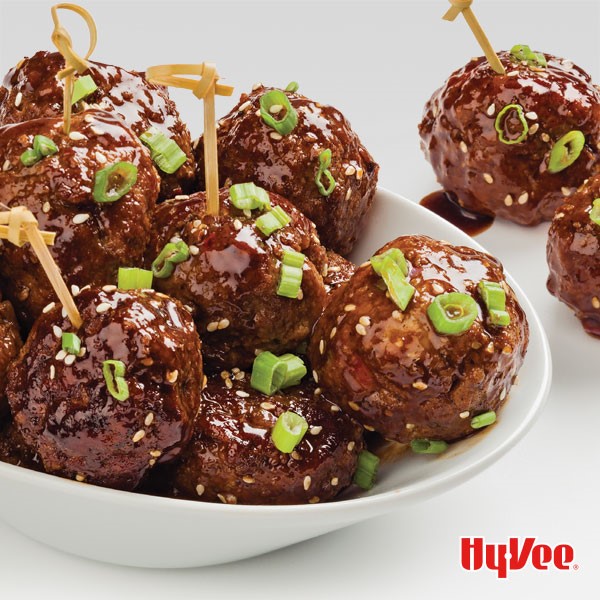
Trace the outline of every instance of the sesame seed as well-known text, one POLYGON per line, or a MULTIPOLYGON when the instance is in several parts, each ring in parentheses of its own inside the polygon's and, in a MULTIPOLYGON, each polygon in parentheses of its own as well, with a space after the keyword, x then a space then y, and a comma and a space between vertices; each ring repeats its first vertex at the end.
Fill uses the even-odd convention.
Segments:
POLYGON ((443 293, 444 289, 439 283, 435 282, 432 285, 432 290, 434 293, 439 294, 443 293))
POLYGON ((63 307, 61 310, 61 315, 64 319, 65 318, 67 317, 67 313, 66 308, 63 307))
POLYGON ((359 167, 358 167, 356 171, 356 178, 359 180, 361 180, 363 176, 364 172, 363 168, 359 167))
POLYGON ((464 153, 466 154, 468 152, 468 148, 466 143, 463 141, 461 141, 459 145, 460 150, 464 153))
POLYGON ((341 408, 337 405, 333 404, 330 409, 332 413, 333 412, 340 412, 341 410, 341 408))
POLYGON ((509 193, 504 199, 504 204, 508 207, 512 206, 513 204, 513 198, 509 193))
POLYGON ((375 431, 374 427, 365 424, 364 426, 363 424, 364 429, 368 431, 373 432, 375 431))
POLYGON ((23 97, 23 96, 22 92, 18 92, 15 98, 15 99, 14 103, 17 108, 21 105, 23 97))
POLYGON ((169 383, 174 383, 177 381, 179 373, 177 369, 176 369, 172 371, 167 371, 167 373, 166 378, 169 383))
POLYGON ((252 216, 251 210, 249 209, 244 209, 243 212, 244 216, 248 217, 246 218, 251 218, 252 216))
POLYGON ((51 311, 55 306, 55 302, 51 302, 43 308, 43 313, 47 313, 51 311))
POLYGON ((297 298, 299 300, 303 300, 304 296, 304 293, 302 289, 300 289, 298 293, 297 298))
POLYGON ((365 326, 366 327, 371 325, 371 321, 369 316, 361 316, 359 319, 359 323, 365 326))
POLYGON ((238 110, 239 112, 243 112, 247 110, 252 104, 251 101, 248 100, 239 106, 238 110))
POLYGON ((329 336, 331 340, 336 335, 337 329, 336 327, 333 327, 331 331, 329 336))
POLYGON ((321 355, 324 354, 325 346, 324 340, 322 338, 319 343, 319 351, 321 355))
POLYGON ((107 293, 111 293, 117 290, 117 286, 113 285, 107 285, 103 286, 102 290, 107 293))
POLYGON ((531 135, 534 135, 539 129, 539 123, 535 123, 529 128, 529 132, 527 132, 531 135))
POLYGON ((352 304, 348 304, 344 306, 344 311, 347 312, 351 312, 355 310, 356 309, 356 305, 352 304))
POLYGON ((312 435, 316 435, 320 434, 323 428, 322 426, 314 426, 310 428, 310 434, 312 435))
POLYGON ((485 351, 490 354, 494 352, 494 346, 493 342, 489 342, 489 343, 486 347, 485 351))
POLYGON ((56 372, 55 366, 53 365, 51 365, 50 368, 50 379, 53 380, 54 380, 56 372))
POLYGON ((72 284, 71 287, 71 292, 73 296, 77 297, 80 293, 81 290, 80 289, 76 284, 72 284))
POLYGON ((301 456, 298 452, 294 450, 291 454, 291 456, 294 460, 298 461, 301 460, 302 457, 301 456))
POLYGON ((333 477, 330 482, 333 487, 336 487, 339 483, 339 479, 337 477, 333 477))
POLYGON ((7 171, 10 169, 11 165, 9 160, 7 159, 6 159, 3 164, 3 171, 7 171))
POLYGON ((491 174, 487 173, 484 173, 483 176, 484 180, 489 184, 491 184, 495 181, 494 180, 491 174))
POLYGON ((402 315, 400 311, 396 310, 395 309, 392 313, 392 317, 397 320, 400 321, 402 320, 402 315))
POLYGON ((351 452, 354 450, 355 446, 355 442, 353 441, 352 441, 348 443, 347 448, 348 451, 351 452))
POLYGON ((598 297, 594 296, 592 299, 592 304, 593 308, 598 309, 600 309, 600 300, 598 297))
POLYGON ((111 309, 111 305, 108 303, 100 303, 96 308, 96 312, 99 314, 105 313, 111 309))
POLYGON ((150 459, 148 462, 149 466, 153 467, 156 463, 156 460, 154 459, 150 459))
POLYGON ((230 321, 226 318, 219 320, 217 328, 220 330, 228 328, 230 324, 230 321))
POLYGON ((252 91, 254 91, 261 87, 262 87, 263 84, 260 82, 256 82, 252 87, 252 91))
POLYGON ((149 454, 153 457, 155 458, 159 458, 162 454, 162 451, 157 449, 158 450, 151 450, 149 454))
POLYGON ((225 504, 237 504, 237 498, 235 495, 231 494, 217 494, 218 497, 221 502, 225 504))
POLYGON ((564 217, 565 215, 565 213, 561 212, 557 213, 556 214, 554 217, 554 220, 558 220, 564 217))
POLYGON ((349 401, 348 404, 351 409, 355 411, 360 411, 360 407, 357 403, 353 401, 349 401))
POLYGON ((562 195, 567 197, 571 195, 571 188, 564 186, 561 188, 562 195))
POLYGON ((150 412, 146 417, 144 423, 146 427, 150 427, 152 424, 154 420, 154 413, 150 412))
POLYGON ((415 427, 416 426, 412 423, 406 423, 405 428, 408 430, 413 430, 415 427))
POLYGON ((190 245, 189 247, 189 251, 191 255, 195 256, 199 254, 200 251, 198 247, 194 245, 190 245))
POLYGON ((105 164, 107 161, 107 159, 105 155, 99 152, 96 152, 95 155, 97 162, 99 162, 101 164, 105 164))
POLYGON ((52 329, 53 329, 54 336, 60 339, 62 336, 62 329, 56 325, 54 325, 52 329))
POLYGON ((87 348, 82 346, 78 354, 78 358, 79 356, 80 358, 84 357, 87 352, 87 348))
POLYGON ((538 118, 538 116, 536 112, 532 111, 525 113, 525 117, 528 119, 533 120, 537 120, 538 118))
POLYGON ((460 413, 459 416, 461 419, 465 419, 469 417, 470 413, 469 411, 464 411, 460 413))
POLYGON ((61 350, 56 354, 55 359, 58 361, 63 361, 67 355, 66 351, 65 350, 61 350))
POLYGON ((86 213, 80 213, 82 214, 78 214, 73 217, 73 223, 76 224, 82 224, 87 221, 90 217, 90 215, 86 213))
POLYGON ((246 398, 250 396, 250 394, 246 392, 241 390, 238 390, 235 392, 237 396, 242 398, 246 398))
POLYGON ((320 498, 317 496, 315 496, 309 499, 309 503, 314 504, 318 503, 320 502, 320 498))
POLYGON ((507 345, 503 347, 502 353, 507 355, 512 353, 512 347, 509 345, 507 345))
POLYGON ((477 350, 481 348, 482 344, 478 342, 474 342, 471 344, 471 348, 475 350, 477 350))
POLYGON ((208 332, 213 332, 217 330, 219 323, 218 321, 213 321, 208 324, 206 328, 208 332))
POLYGON ((76 356, 71 354, 67 355, 64 360, 65 365, 70 366, 75 362, 76 358, 76 356))
POLYGON ((228 389, 232 389, 233 385, 231 379, 226 379, 225 382, 225 384, 228 389))
POLYGON ((547 133, 543 133, 542 132, 541 137, 544 142, 548 142, 550 141, 550 137, 547 133))
POLYGON ((355 327, 355 329, 358 334, 362 336, 365 336, 367 333, 365 326, 360 323, 358 323, 355 327))
POLYGON ((274 131, 269 134, 271 138, 272 139, 278 141, 284 138, 283 137, 283 136, 277 132, 275 131, 274 131))
POLYGON ((201 484, 198 484, 196 487, 196 492, 198 496, 202 496, 203 495, 205 491, 205 487, 201 484))
POLYGON ((422 381, 420 380, 419 380, 412 383, 412 387, 418 390, 422 391, 428 388, 428 385, 422 381))
POLYGON ((313 370, 312 372, 313 378, 316 383, 320 382, 319 381, 318 372, 317 374, 316 370, 313 370))
POLYGON ((233 222, 233 225, 235 229, 239 231, 240 230, 242 229, 242 224, 240 220, 239 219, 235 219, 233 222))
POLYGON ((500 395, 500 400, 502 401, 506 398, 507 392, 506 388, 503 388, 503 389, 500 395))
POLYGON ((277 104, 273 104, 269 109, 269 113, 272 114, 277 114, 283 110, 283 105, 277 104))
POLYGON ((528 192, 523 192, 519 197, 517 201, 519 205, 523 205, 527 203, 529 198, 529 196, 528 192))
POLYGON ((183 241, 181 237, 177 236, 173 236, 173 237, 169 240, 171 244, 172 243, 176 244, 179 243, 183 241))
POLYGON ((73 131, 69 133, 69 138, 74 141, 81 141, 87 139, 85 135, 84 136, 81 132, 73 131))
POLYGON ((348 188, 345 197, 346 201, 349 201, 351 197, 352 193, 352 189, 350 188, 348 188))
POLYGON ((494 103, 493 103, 488 107, 487 111, 486 111, 488 116, 492 116, 495 114, 495 110, 496 108, 494 103))
POLYGON ((105 134, 104 130, 99 127, 95 125, 92 125, 90 128, 92 132, 93 133, 98 136, 101 136, 105 134))
POLYGON ((304 490, 306 491, 310 488, 312 481, 311 477, 308 475, 306 476, 305 477, 303 483, 304 490))
POLYGON ((248 484, 252 484, 255 483, 255 479, 252 476, 246 475, 242 478, 244 482, 248 484))
POLYGON ((185 194, 179 194, 181 195, 177 195, 173 198, 176 200, 187 200, 191 197, 189 195, 185 194))
POLYGON ((356 173, 356 169, 354 166, 350 165, 346 168, 345 173, 346 176, 351 176, 355 174, 356 173))
POLYGON ((134 435, 132 439, 133 442, 136 443, 140 441, 145 437, 146 433, 144 430, 138 430, 134 435))
POLYGON ((77 474, 75 478, 77 482, 84 482, 85 480, 85 476, 81 474, 77 474))
POLYGON ((240 373, 236 373, 234 377, 235 380, 243 380, 245 377, 245 373, 243 372, 238 372, 240 373))
POLYGON ((260 110, 256 110, 255 112, 255 116, 260 117, 261 117, 261 112, 260 110))
POLYGON ((507 74, 508 77, 516 76, 520 73, 519 72, 518 70, 514 70, 508 73, 507 74))

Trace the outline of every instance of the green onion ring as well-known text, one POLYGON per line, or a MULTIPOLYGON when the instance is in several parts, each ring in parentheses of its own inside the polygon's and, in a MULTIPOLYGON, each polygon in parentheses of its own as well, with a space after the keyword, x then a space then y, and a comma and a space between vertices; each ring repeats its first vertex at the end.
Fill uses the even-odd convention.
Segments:
POLYGON ((529 126, 526 119, 523 107, 519 104, 510 104, 503 107, 503 108, 498 114, 495 121, 495 128, 498 134, 499 141, 507 145, 511 145, 520 143, 526 139, 529 131, 529 126), (504 129, 505 115, 511 111, 516 111, 519 120, 523 128, 522 132, 517 138, 513 139, 506 138, 504 129))
POLYGON ((443 294, 436 296, 427 309, 427 314, 436 332, 441 335, 461 335, 470 329, 478 315, 478 304, 471 296, 463 293, 452 292, 443 294))
POLYGON ((280 452, 287 453, 291 453, 303 439, 308 429, 308 423, 305 418, 292 411, 286 411, 279 416, 275 425, 272 430, 271 435, 272 440, 275 446, 280 452))
POLYGON ((264 123, 273 129, 283 136, 287 135, 293 131, 298 122, 298 115, 296 111, 292 106, 286 94, 280 90, 271 90, 260 97, 260 113, 264 123), (285 116, 281 120, 277 120, 270 112, 271 106, 281 106, 285 112, 285 116))
POLYGON ((155 277, 159 279, 164 279, 169 277, 173 274, 176 264, 179 264, 189 259, 190 253, 188 245, 182 241, 174 243, 170 242, 165 245, 162 250, 152 264, 151 268, 155 277))
POLYGON ((591 221, 595 223, 596 225, 600 225, 600 198, 597 198, 593 200, 592 207, 590 213, 590 217, 591 221))
POLYGON ((365 450, 359 454, 357 468, 353 478, 353 483, 365 490, 370 490, 374 486, 379 466, 380 460, 375 454, 365 450))
POLYGON ((572 130, 560 138, 554 145, 551 151, 548 163, 548 172, 552 174, 559 173, 573 164, 579 157, 585 145, 585 135, 580 131, 576 130, 572 130))
POLYGON ((104 360, 102 369, 107 388, 111 396, 120 402, 126 401, 130 395, 127 381, 125 380, 126 368, 125 364, 119 360, 104 360))
POLYGON ((136 166, 129 162, 118 162, 96 172, 93 191, 94 200, 98 203, 112 203, 118 201, 130 191, 137 181, 138 174, 138 170, 136 166))
POLYGON ((416 439, 411 441, 410 445, 413 452, 419 454, 439 454, 443 452, 447 449, 448 445, 445 441, 439 440, 420 439, 416 439))

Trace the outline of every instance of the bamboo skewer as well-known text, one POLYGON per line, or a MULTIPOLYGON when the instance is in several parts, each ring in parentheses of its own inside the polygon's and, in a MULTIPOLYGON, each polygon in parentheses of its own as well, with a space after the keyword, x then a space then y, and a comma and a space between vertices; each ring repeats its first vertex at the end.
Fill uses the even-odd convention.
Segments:
POLYGON ((88 60, 95 48, 97 41, 97 31, 95 23, 90 13, 78 5, 67 3, 63 3, 52 6, 51 12, 54 25, 54 29, 51 37, 52 41, 65 60, 66 68, 58 73, 58 78, 64 80, 63 103, 63 128, 66 135, 70 132, 72 109, 72 97, 74 85, 74 73, 82 74, 89 68, 88 60), (88 26, 90 37, 90 43, 88 51, 84 58, 80 57, 74 50, 72 46, 72 40, 68 32, 60 23, 58 16, 58 9, 68 10, 74 12, 82 17, 88 26))
POLYGON ((498 74, 505 75, 506 71, 499 59, 490 42, 471 8, 473 0, 449 0, 451 7, 444 15, 443 19, 449 21, 454 21, 461 12, 476 38, 493 70, 498 74))
POLYGON ((195 96, 204 101, 204 161, 207 201, 207 215, 219 215, 218 157, 215 106, 215 95, 230 96, 233 92, 234 87, 218 84, 219 76, 214 63, 201 63, 199 64, 172 64, 149 67, 146 72, 146 76, 149 81, 162 85, 192 90, 195 96), (199 81, 182 75, 193 76, 201 76, 199 81))

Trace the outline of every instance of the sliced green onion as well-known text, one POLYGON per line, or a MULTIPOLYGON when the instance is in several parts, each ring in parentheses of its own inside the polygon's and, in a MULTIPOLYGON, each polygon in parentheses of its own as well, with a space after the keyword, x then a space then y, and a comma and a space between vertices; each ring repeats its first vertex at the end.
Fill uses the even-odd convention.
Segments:
POLYGON ((256 219, 256 225, 258 228, 264 235, 269 236, 275 231, 284 227, 292 221, 291 217, 279 206, 275 206, 272 210, 260 216, 256 219))
POLYGON ((353 482, 364 490, 369 490, 373 488, 376 478, 380 460, 375 454, 365 450, 359 454, 358 459, 357 469, 354 475, 353 482))
POLYGON ((459 335, 464 333, 469 330, 478 315, 478 304, 470 295, 454 292, 439 295, 434 299, 427 309, 427 314, 436 332, 442 335, 459 335))
POLYGON ((288 266, 289 265, 282 264, 280 274, 280 278, 277 290, 277 295, 289 298, 296 299, 301 289, 302 280, 303 276, 303 272, 301 268, 288 266))
POLYGON ((403 252, 397 248, 391 248, 385 252, 371 257, 370 262, 373 269, 380 277, 382 274, 381 270, 386 258, 391 258, 400 268, 405 278, 408 274, 408 266, 403 252))
POLYGON ((34 165, 42 159, 42 156, 36 151, 32 148, 29 148, 22 153, 20 157, 21 163, 25 166, 29 167, 34 165))
POLYGON ((62 349, 69 354, 77 356, 81 350, 81 340, 76 334, 63 332, 61 339, 62 349))
POLYGON ((93 193, 94 200, 99 203, 111 203, 119 200, 131 190, 137 181, 138 173, 138 169, 134 164, 127 162, 119 162, 102 169, 96 172, 93 193))
POLYGON ((331 165, 332 155, 330 149, 324 149, 319 155, 319 166, 315 178, 315 182, 320 194, 327 197, 332 193, 336 186, 336 182, 329 169, 331 165), (328 184, 327 188, 323 185, 322 180, 323 175, 326 177, 328 184))
POLYGON ((275 394, 281 387, 285 379, 288 367, 286 362, 281 359, 270 352, 264 351, 259 354, 254 360, 250 384, 252 388, 257 390, 269 396, 275 394))
POLYGON ((121 402, 126 401, 129 397, 129 389, 127 381, 125 380, 126 366, 121 360, 107 360, 103 362, 103 375, 109 392, 112 397, 121 402))
POLYGON ((503 143, 509 145, 518 144, 525 140, 529 131, 529 128, 522 105, 517 104, 508 104, 498 114, 495 121, 495 128, 498 134, 498 139, 503 143), (515 111, 522 127, 522 130, 518 137, 514 139, 507 138, 505 135, 505 125, 508 118, 507 113, 512 111, 515 111))
POLYGON ((410 445, 413 452, 419 454, 438 454, 443 452, 448 448, 447 442, 440 440, 416 439, 411 441, 410 445))
POLYGON ((307 369, 305 363, 300 357, 293 354, 284 354, 278 359, 286 365, 286 371, 284 379, 280 387, 282 389, 295 386, 300 384, 302 379, 307 375, 307 369))
POLYGON ((39 135, 35 135, 33 143, 33 150, 43 157, 50 156, 58 153, 58 148, 53 140, 45 136, 39 135))
POLYGON ((73 88, 72 97, 72 105, 87 97, 97 90, 98 88, 93 79, 89 74, 84 76, 80 77, 75 81, 73 88))
POLYGON ((292 411, 286 411, 280 415, 271 433, 272 440, 275 446, 280 452, 287 453, 291 453, 303 439, 308 429, 308 423, 305 418, 292 411))
POLYGON ((471 419, 471 427, 474 429, 478 429, 486 427, 496 422, 497 415, 495 411, 489 411, 482 414, 476 416, 471 419))
POLYGON ((160 253, 151 265, 152 272, 156 278, 163 279, 170 277, 174 271, 176 263, 177 265, 189 259, 190 253, 188 245, 182 241, 174 243, 170 242, 165 245, 160 253))
POLYGON ((286 265, 292 267, 302 268, 306 259, 305 255, 299 252, 295 251, 291 249, 286 249, 283 251, 282 262, 286 265))
POLYGON ((150 149, 151 158, 161 171, 168 174, 173 174, 186 162, 187 158, 185 154, 174 140, 170 138, 156 128, 152 127, 140 136, 140 140, 150 149))
POLYGON ((264 189, 252 183, 241 183, 230 186, 229 192, 232 204, 237 208, 241 210, 248 210, 259 209, 263 210, 270 209, 270 200, 268 192, 264 189))
POLYGON ((388 256, 383 261, 380 267, 381 272, 381 276, 386 285, 389 294, 391 298, 402 311, 406 309, 415 292, 415 288, 409 283, 404 275, 402 268, 398 264, 392 257, 388 256))
POLYGON ((521 61, 526 61, 529 66, 547 67, 547 62, 544 54, 537 52, 533 52, 528 45, 514 45, 510 52, 513 58, 520 62, 521 61))
POLYGON ((504 310, 489 309, 489 319, 492 325, 500 327, 505 327, 509 325, 511 321, 510 316, 508 312, 504 310))
POLYGON ((551 151, 548 163, 548 172, 552 174, 559 173, 573 164, 579 157, 585 145, 585 135, 580 131, 576 130, 572 130, 559 139, 554 145, 551 151))
POLYGON ((296 126, 298 122, 298 117, 297 113, 290 103, 286 94, 280 90, 271 90, 260 97, 260 113, 263 120, 268 126, 277 131, 280 135, 284 136, 290 133, 296 126), (285 116, 280 120, 276 120, 269 110, 274 106, 281 106, 283 111, 285 111, 285 116))
POLYGON ((295 93, 299 89, 299 85, 297 81, 292 81, 286 86, 285 90, 286 92, 295 93))
POLYGON ((590 212, 590 218, 596 225, 600 225, 600 198, 595 198, 597 199, 594 199, 592 204, 592 208, 590 212))
POLYGON ((506 292, 500 283, 491 281, 483 280, 479 282, 478 287, 479 292, 487 308, 495 310, 505 310, 506 302, 506 292))
POLYGON ((118 273, 118 288, 124 290, 147 289, 152 289, 153 277, 153 271, 137 268, 119 268, 118 273))

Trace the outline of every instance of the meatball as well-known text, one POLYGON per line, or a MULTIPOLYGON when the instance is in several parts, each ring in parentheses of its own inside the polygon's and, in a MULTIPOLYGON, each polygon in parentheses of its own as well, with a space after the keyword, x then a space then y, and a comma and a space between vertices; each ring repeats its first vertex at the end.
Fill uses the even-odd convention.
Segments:
POLYGON ((599 171, 600 115, 600 92, 592 83, 588 74, 571 62, 548 55, 537 63, 518 61, 510 52, 501 52, 498 56, 508 72, 505 76, 495 73, 485 58, 473 59, 464 67, 454 72, 443 86, 428 101, 423 119, 419 127, 423 149, 441 185, 456 196, 461 206, 476 213, 499 216, 522 225, 533 225, 552 218, 555 209, 592 174, 599 171))
POLYGON ((192 311, 204 343, 203 352, 208 366, 213 369, 246 368, 252 364, 257 350, 269 350, 277 354, 293 350, 307 339, 327 299, 322 277, 326 267, 326 254, 318 239, 314 225, 287 201, 275 194, 270 194, 271 205, 281 207, 292 218, 289 224, 266 237, 255 224, 260 211, 249 212, 237 209, 232 203, 228 188, 220 192, 220 216, 206 215, 205 193, 197 193, 184 200, 172 200, 161 204, 156 211, 153 237, 149 247, 148 262, 155 260, 167 243, 182 241, 189 247, 189 259, 176 265, 171 275, 155 279, 155 288, 180 300, 192 311), (305 254, 301 290, 297 298, 291 299, 277 294, 283 255, 287 249, 305 254))
MULTIPOLYGON (((35 216, 41 229, 57 233, 56 240, 50 250, 68 284, 81 287, 88 284, 101 285, 115 282, 119 266, 131 266, 141 263, 150 232, 150 212, 154 209, 159 187, 159 178, 147 152, 134 134, 120 120, 103 111, 91 111, 73 116, 71 135, 65 136, 59 118, 43 118, 0 128, 0 202, 11 207, 24 204, 35 216), (132 163, 137 169, 137 178, 131 190, 115 202, 96 202, 93 191, 98 173, 119 162, 132 163), (45 136, 54 142, 57 152, 43 158, 31 166, 24 165, 20 156, 32 147, 35 136, 45 136)), ((29 243, 20 248, 4 242, 0 248, 0 281, 6 296, 13 304, 18 316, 24 325, 31 326, 43 307, 56 297, 29 243)), ((110 180, 107 184, 109 191, 113 184, 110 180)))
POLYGON ((407 262, 408 278, 416 292, 403 312, 390 297, 383 280, 368 263, 358 268, 354 276, 333 299, 315 327, 308 354, 319 383, 331 399, 350 412, 365 428, 376 431, 388 439, 404 443, 419 439, 452 441, 471 434, 471 417, 500 408, 524 359, 528 341, 528 327, 526 318, 513 292, 506 283, 500 263, 490 256, 466 247, 457 247, 422 236, 405 236, 387 244, 377 254, 393 249, 401 250, 407 262), (454 292, 468 295, 475 299, 476 317, 470 328, 460 335, 442 335, 437 332, 427 314, 428 307, 437 296, 454 292), (504 327, 492 325, 478 293, 478 283, 482 280, 501 284, 504 289, 510 324, 504 327))
POLYGON ((600 225, 592 220, 590 213, 596 199, 600 198, 600 176, 591 179, 577 192, 568 198, 562 206, 557 210, 550 228, 547 249, 547 257, 550 273, 547 284, 549 291, 573 310, 588 333, 600 337, 600 225))
POLYGON ((200 342, 190 315, 178 302, 152 290, 136 291, 117 291, 113 285, 101 289, 84 289, 75 299, 83 320, 83 326, 76 333, 82 346, 78 354, 67 353, 61 346, 62 332, 71 333, 72 327, 58 305, 44 313, 37 321, 8 378, 7 395, 16 426, 30 449, 38 454, 47 472, 80 481, 125 490, 134 490, 154 465, 167 463, 179 455, 191 438, 194 419, 199 408, 203 374, 200 342))
POLYGON ((351 484, 357 465, 359 452, 363 449, 362 428, 312 387, 302 385, 271 397, 264 396, 242 381, 234 379, 230 388, 220 376, 210 378, 203 395, 201 409, 196 420, 193 440, 184 453, 175 473, 174 485, 178 494, 191 499, 232 504, 292 504, 324 502, 332 499, 351 484), (276 448, 271 438, 271 432, 279 416, 288 410, 306 418, 309 428, 303 439, 290 454, 283 453, 276 448))
POLYGON ((7 406, 5 398, 5 394, 6 378, 10 364, 16 357, 21 347, 21 339, 13 308, 9 302, 2 302, 0 297, 0 420, 7 411, 7 406))
POLYGON ((325 286, 328 294, 331 295, 348 282, 356 270, 356 265, 333 251, 329 250, 328 249, 327 254, 328 263, 327 272, 324 278, 325 286))
MULTIPOLYGON (((291 133, 283 137, 264 122, 260 115, 260 98, 273 89, 258 86, 249 94, 243 94, 237 106, 225 117, 219 121, 218 142, 220 173, 224 182, 229 177, 234 183, 252 181, 288 199, 315 223, 325 246, 345 255, 352 250, 374 198, 379 168, 343 115, 335 108, 317 103, 297 93, 286 92, 289 102, 298 115, 298 123, 291 133), (331 150, 330 172, 335 181, 335 187, 329 196, 321 194, 315 180, 320 163, 319 156, 325 150, 331 150)), ((203 143, 197 145, 201 185, 203 185, 203 143)))
MULTIPOLYGON (((146 81, 144 74, 114 66, 90 61, 89 69, 82 76, 91 75, 98 89, 83 100, 74 105, 75 113, 90 107, 103 109, 120 117, 137 136, 154 127, 173 140, 187 156, 187 160, 175 173, 170 175, 161 171, 161 198, 169 198, 189 191, 193 188, 195 175, 195 160, 192 153, 190 133, 180 117, 174 102, 170 99, 167 88, 146 81)), ((57 78, 57 73, 65 67, 64 60, 60 53, 40 51, 30 58, 26 58, 8 72, 0 89, 0 125, 18 123, 31 119, 63 116, 63 82, 57 78)))

